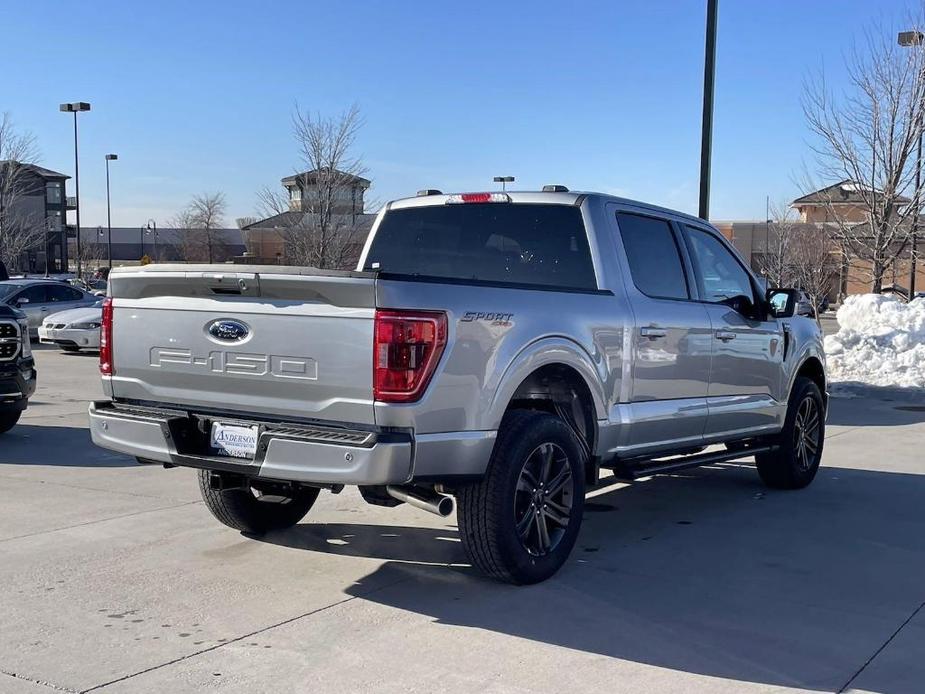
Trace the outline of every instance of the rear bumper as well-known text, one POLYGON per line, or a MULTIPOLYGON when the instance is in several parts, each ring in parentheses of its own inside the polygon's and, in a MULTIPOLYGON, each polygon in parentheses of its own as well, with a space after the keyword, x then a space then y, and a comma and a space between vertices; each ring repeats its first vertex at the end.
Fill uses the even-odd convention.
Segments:
MULTIPOLYGON (((424 436, 416 443, 411 432, 384 432, 299 424, 261 422, 257 450, 253 461, 213 455, 208 450, 207 435, 209 418, 184 411, 131 406, 104 400, 89 405, 91 439, 99 446, 149 461, 212 470, 233 472, 253 477, 319 484, 375 485, 407 483, 416 477, 415 468, 420 470, 418 477, 436 480, 474 476, 484 473, 494 440, 494 432, 462 432, 424 436)), ((219 420, 225 422, 246 421, 239 418, 220 416, 219 420)))
POLYGON ((26 409, 28 398, 35 392, 37 375, 34 366, 34 361, 30 358, 8 363, 0 364, 0 412, 21 411, 26 409))

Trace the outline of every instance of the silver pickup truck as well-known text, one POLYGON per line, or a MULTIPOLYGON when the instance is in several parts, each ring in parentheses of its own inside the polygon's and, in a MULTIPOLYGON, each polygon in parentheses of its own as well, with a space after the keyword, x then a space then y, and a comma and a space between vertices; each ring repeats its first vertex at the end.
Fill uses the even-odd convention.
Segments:
POLYGON ((685 214, 610 196, 550 186, 539 192, 444 194, 432 190, 384 206, 368 238, 356 271, 323 271, 298 267, 161 265, 114 270, 103 315, 101 369, 107 399, 90 405, 91 436, 98 445, 151 462, 197 468, 204 502, 220 522, 242 531, 259 534, 299 523, 324 488, 335 493, 354 484, 368 503, 390 506, 404 502, 445 516, 457 508, 460 537, 473 564, 499 580, 533 583, 551 576, 566 561, 579 533, 586 489, 598 482, 601 467, 626 480, 754 455, 761 479, 770 487, 796 489, 811 483, 821 460, 827 399, 821 336, 816 322, 799 314, 795 290, 766 290, 728 243, 711 225, 685 214))

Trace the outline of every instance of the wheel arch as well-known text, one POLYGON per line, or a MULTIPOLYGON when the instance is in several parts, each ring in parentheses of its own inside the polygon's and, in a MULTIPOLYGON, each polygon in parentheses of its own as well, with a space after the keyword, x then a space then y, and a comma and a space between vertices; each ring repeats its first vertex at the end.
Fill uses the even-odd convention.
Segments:
POLYGON ((606 417, 603 389, 604 378, 599 374, 590 357, 576 344, 564 339, 555 339, 532 344, 522 352, 505 374, 489 413, 493 428, 499 428, 505 415, 513 410, 534 410, 549 413, 565 421, 576 434, 586 453, 585 464, 586 480, 592 483, 596 480, 598 459, 595 455, 599 438, 599 421, 606 417))

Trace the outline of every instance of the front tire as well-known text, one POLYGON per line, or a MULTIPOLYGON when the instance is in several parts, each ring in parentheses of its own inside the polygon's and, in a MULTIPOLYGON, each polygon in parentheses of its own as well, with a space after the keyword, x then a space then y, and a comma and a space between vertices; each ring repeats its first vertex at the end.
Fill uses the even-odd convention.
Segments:
POLYGON ((202 497, 207 507, 215 518, 228 527, 244 532, 255 534, 263 534, 270 531, 288 528, 298 523, 308 513, 319 495, 319 488, 303 487, 288 496, 257 496, 251 487, 220 490, 213 490, 210 485, 210 471, 199 470, 199 483, 202 497))
POLYGON ((516 410, 505 416, 485 476, 477 483, 462 487, 458 493, 458 525, 463 545, 471 562, 483 572, 499 580, 515 584, 531 584, 545 580, 555 574, 567 559, 576 541, 582 518, 585 488, 585 450, 572 428, 558 417, 536 411, 516 410))
POLYGON ((797 377, 790 396, 784 428, 777 437, 775 450, 755 455, 759 476, 768 487, 780 489, 800 489, 809 485, 817 474, 823 451, 825 427, 825 404, 817 384, 806 377, 797 377))
POLYGON ((7 432, 14 426, 16 425, 20 418, 22 413, 21 411, 8 412, 0 413, 0 434, 7 432))
POLYGON ((60 348, 65 352, 75 353, 80 351, 80 347, 75 345, 59 345, 60 348))

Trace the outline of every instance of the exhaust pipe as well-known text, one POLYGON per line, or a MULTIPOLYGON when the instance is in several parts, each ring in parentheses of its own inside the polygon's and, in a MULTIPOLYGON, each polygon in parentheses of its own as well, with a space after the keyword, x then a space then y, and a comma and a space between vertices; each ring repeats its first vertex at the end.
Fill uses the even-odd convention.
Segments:
POLYGON ((422 488, 387 486, 386 491, 394 499, 445 518, 451 514, 454 508, 454 502, 452 497, 440 494, 435 491, 422 488))

